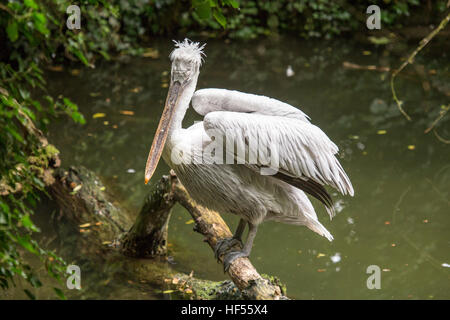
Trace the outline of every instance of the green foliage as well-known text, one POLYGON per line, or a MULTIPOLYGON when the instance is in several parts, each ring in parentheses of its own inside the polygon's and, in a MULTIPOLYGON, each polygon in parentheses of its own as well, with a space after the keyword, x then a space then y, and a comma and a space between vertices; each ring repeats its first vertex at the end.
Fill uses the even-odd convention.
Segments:
POLYGON ((236 7, 236 1, 221 9, 222 16, 226 16, 226 23, 217 24, 221 21, 214 15, 215 19, 209 19, 215 6, 207 4, 215 1, 199 0, 193 1, 195 10, 190 19, 186 19, 180 24, 189 32, 200 30, 203 34, 206 29, 211 36, 220 35, 225 35, 232 38, 254 38, 276 33, 289 33, 305 38, 330 38, 352 31, 360 31, 365 26, 366 10, 369 4, 377 4, 381 9, 382 27, 388 28, 436 22, 440 21, 439 15, 445 11, 447 1, 443 0, 435 1, 431 7, 424 8, 418 0, 377 0, 369 2, 360 0, 354 1, 300 0, 295 1, 285 0, 275 1, 255 0, 238 2, 239 8, 236 7), (424 10, 427 11, 428 20, 424 20, 424 10), (221 30, 225 24, 227 30, 221 30))
MULTIPOLYGON (((22 3, 17 1, 12 1, 0 5, 0 38, 2 45, 0 56, 0 216, 0 287, 5 289, 15 284, 14 280, 15 276, 23 277, 32 287, 38 288, 42 285, 30 266, 22 259, 26 252, 37 256, 43 261, 49 274, 59 281, 64 271, 65 262, 52 252, 44 249, 32 238, 32 234, 39 231, 31 219, 34 209, 45 186, 41 179, 41 175, 49 160, 56 151, 49 146, 43 149, 36 136, 27 132, 28 121, 32 121, 35 127, 44 129, 52 117, 61 113, 69 114, 73 120, 82 124, 86 121, 78 111, 78 107, 68 99, 63 97, 56 99, 46 94, 45 81, 43 77, 42 65, 65 55, 73 60, 72 54, 87 66, 92 64, 88 61, 94 56, 93 52, 101 53, 104 44, 95 44, 92 38, 86 39, 82 33, 69 32, 61 28, 61 21, 65 21, 65 10, 69 1, 58 1, 52 2, 27 0, 22 3), (41 92, 40 99, 35 99, 31 92, 41 92)), ((30 298, 34 298, 30 291, 24 291, 30 298)), ((103 39, 107 39, 107 31, 103 30, 103 39)))

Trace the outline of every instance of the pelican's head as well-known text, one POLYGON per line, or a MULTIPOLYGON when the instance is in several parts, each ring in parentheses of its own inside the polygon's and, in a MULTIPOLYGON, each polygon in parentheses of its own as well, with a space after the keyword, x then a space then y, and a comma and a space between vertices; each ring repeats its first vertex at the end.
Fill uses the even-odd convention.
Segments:
POLYGON ((203 60, 203 49, 205 44, 201 45, 197 42, 193 42, 186 38, 183 42, 174 41, 175 45, 175 48, 170 55, 170 58, 172 62, 171 75, 171 83, 178 81, 180 84, 184 85, 198 77, 200 67, 203 60))
MULTIPOLYGON (((203 50, 204 46, 186 39, 181 42, 175 41, 175 48, 170 55, 172 63, 170 84, 164 108, 148 157, 145 172, 145 183, 148 183, 156 168, 160 158, 171 127, 173 123, 173 115, 179 110, 180 98, 186 89, 186 94, 192 95, 195 88, 195 84, 199 74, 199 70, 202 62, 203 50)), ((187 100, 187 105, 190 103, 187 100)))

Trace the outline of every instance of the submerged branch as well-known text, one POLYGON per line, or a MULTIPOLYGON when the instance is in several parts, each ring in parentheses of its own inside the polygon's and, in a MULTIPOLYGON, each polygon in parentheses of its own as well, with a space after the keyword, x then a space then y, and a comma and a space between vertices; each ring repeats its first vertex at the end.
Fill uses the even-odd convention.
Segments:
POLYGON ((426 134, 430 132, 436 125, 446 114, 450 109, 450 104, 446 106, 443 106, 441 111, 440 111, 439 115, 433 122, 430 127, 425 130, 424 133, 426 134))
POLYGON ((450 140, 445 139, 438 134, 435 128, 433 131, 433 132, 438 140, 446 144, 450 144, 450 140))

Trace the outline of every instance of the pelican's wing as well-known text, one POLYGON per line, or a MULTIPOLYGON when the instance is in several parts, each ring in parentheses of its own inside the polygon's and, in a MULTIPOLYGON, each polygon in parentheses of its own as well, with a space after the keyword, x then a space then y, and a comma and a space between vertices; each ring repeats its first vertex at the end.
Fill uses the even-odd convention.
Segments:
POLYGON ((192 105, 196 112, 204 116, 209 113, 215 111, 228 111, 279 116, 296 119, 307 122, 309 122, 309 117, 300 110, 288 104, 275 99, 264 96, 223 89, 202 89, 197 91, 196 91, 192 99, 192 105))
MULTIPOLYGON (((265 169, 272 167, 277 171, 274 176, 309 193, 324 203, 330 215, 334 214, 331 198, 322 185, 329 185, 337 189, 343 194, 353 195, 354 191, 350 181, 335 155, 338 151, 338 147, 332 142, 320 128, 309 123, 305 115, 297 109, 288 105, 273 99, 267 101, 276 101, 277 107, 272 109, 270 104, 266 104, 263 109, 257 108, 256 104, 237 107, 241 112, 230 111, 237 105, 239 99, 234 96, 235 92, 221 90, 221 100, 214 100, 212 95, 207 96, 209 105, 205 105, 207 101, 203 96, 201 107, 198 99, 193 101, 193 105, 196 110, 201 110, 205 115, 203 124, 206 132, 211 138, 220 136, 225 138, 227 142, 232 141, 234 147, 225 149, 227 153, 232 153, 234 160, 238 163, 242 163, 255 170, 265 169), (225 102, 226 109, 218 104, 225 102), (211 101, 219 101, 216 105, 211 101), (223 109, 228 111, 213 111, 223 109), (277 114, 281 108, 281 115, 277 114)), ((255 96, 239 93, 239 96, 255 96)), ((257 98, 270 99, 265 97, 256 96, 257 98)))

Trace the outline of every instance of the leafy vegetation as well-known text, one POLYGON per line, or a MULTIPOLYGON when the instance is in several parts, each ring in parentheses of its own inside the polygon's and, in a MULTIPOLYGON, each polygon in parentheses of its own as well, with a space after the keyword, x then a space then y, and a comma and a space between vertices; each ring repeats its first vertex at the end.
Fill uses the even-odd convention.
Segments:
MULTIPOLYGON (((180 23, 187 31, 192 32, 196 30, 206 31, 212 36, 221 36, 225 35, 232 38, 255 38, 262 35, 268 35, 276 33, 288 33, 305 38, 330 38, 354 31, 361 31, 361 23, 365 23, 368 2, 363 0, 349 2, 345 1, 334 1, 320 0, 310 1, 306 0, 292 1, 287 0, 275 1, 253 0, 251 1, 240 1, 238 11, 235 6, 223 8, 224 14, 227 18, 225 31, 215 20, 203 19, 209 15, 193 14, 191 19, 181 19, 180 23)), ((425 23, 437 23, 446 9, 446 0, 435 1, 426 8, 417 0, 376 0, 369 3, 377 5, 381 8, 381 20, 383 28, 396 28, 409 25, 419 25, 425 23)))

